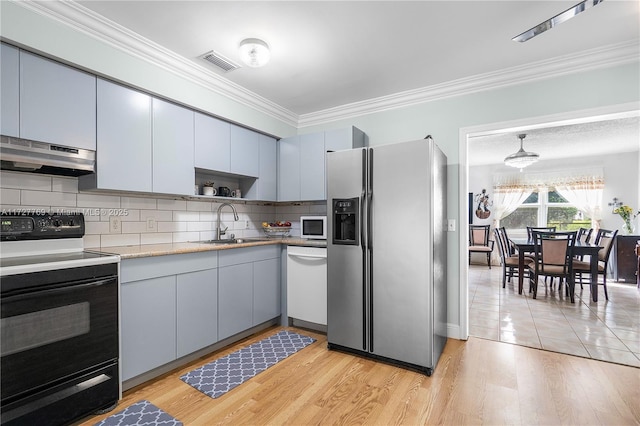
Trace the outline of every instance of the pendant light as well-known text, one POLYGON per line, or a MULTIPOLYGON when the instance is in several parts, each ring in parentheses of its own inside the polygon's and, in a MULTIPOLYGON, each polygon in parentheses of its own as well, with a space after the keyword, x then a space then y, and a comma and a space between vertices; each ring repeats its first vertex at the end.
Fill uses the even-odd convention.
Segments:
POLYGON ((528 152, 523 149, 523 141, 527 134, 519 134, 518 137, 520 140, 520 150, 517 152, 508 156, 504 160, 504 164, 508 166, 516 168, 520 168, 520 172, 524 168, 538 161, 540 156, 536 153, 528 152))

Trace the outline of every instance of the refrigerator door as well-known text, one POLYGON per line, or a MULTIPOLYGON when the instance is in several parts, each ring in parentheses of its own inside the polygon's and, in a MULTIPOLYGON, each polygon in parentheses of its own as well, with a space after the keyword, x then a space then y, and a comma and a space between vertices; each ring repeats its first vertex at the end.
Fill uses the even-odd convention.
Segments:
POLYGON ((327 153, 327 220, 328 224, 327 245, 327 302, 328 306, 327 325, 327 343, 338 345, 357 350, 366 350, 365 327, 364 290, 366 277, 363 250, 363 243, 361 221, 364 184, 363 179, 366 175, 365 162, 366 150, 362 149, 327 153), (334 239, 336 231, 334 209, 334 199, 352 199, 359 199, 358 222, 357 230, 358 234, 357 244, 339 244, 334 239))
POLYGON ((433 367, 433 328, 432 295, 433 225, 431 198, 432 176, 431 143, 425 139, 419 141, 388 145, 370 148, 370 170, 372 194, 370 198, 371 218, 371 275, 370 279, 372 315, 370 323, 372 335, 371 350, 374 354, 400 361, 429 368, 433 367))

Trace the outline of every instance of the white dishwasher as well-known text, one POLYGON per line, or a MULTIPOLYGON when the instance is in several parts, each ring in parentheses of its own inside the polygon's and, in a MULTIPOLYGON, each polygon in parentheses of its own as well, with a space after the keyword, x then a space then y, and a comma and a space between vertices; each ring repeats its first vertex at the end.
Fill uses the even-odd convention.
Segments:
POLYGON ((287 246, 287 316, 292 318, 327 326, 327 248, 318 247, 287 246))

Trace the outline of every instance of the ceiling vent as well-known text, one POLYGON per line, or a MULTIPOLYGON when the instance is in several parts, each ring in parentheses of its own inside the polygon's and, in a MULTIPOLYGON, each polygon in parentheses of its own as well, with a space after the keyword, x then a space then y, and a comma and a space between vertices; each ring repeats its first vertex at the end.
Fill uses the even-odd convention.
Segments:
POLYGON ((206 53, 201 56, 202 59, 212 64, 225 72, 232 71, 241 67, 237 64, 218 53, 219 52, 211 51, 206 53))

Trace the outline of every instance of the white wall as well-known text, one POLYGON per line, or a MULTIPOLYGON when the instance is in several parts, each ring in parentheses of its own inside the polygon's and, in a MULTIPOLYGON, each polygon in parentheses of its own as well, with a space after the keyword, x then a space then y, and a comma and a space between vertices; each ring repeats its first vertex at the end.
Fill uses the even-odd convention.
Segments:
MULTIPOLYGON (((622 229, 622 221, 619 216, 612 213, 612 207, 607 205, 616 197, 628 205, 637 208, 640 204, 638 197, 638 189, 640 177, 638 157, 633 153, 616 153, 593 157, 581 157, 573 159, 551 160, 541 160, 537 163, 535 168, 527 168, 521 173, 556 172, 566 170, 574 170, 594 168, 602 168, 604 173, 605 185, 603 196, 601 228, 608 229, 622 229)), ((501 164, 469 167, 469 191, 475 194, 485 188, 492 195, 492 176, 496 173, 505 173, 505 167, 501 164)), ((481 220, 474 216, 474 224, 492 224, 494 219, 493 214, 488 220, 481 220)))

